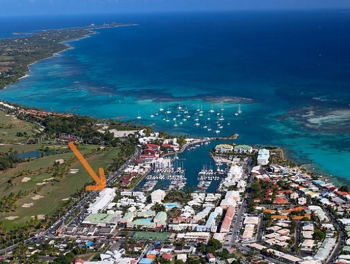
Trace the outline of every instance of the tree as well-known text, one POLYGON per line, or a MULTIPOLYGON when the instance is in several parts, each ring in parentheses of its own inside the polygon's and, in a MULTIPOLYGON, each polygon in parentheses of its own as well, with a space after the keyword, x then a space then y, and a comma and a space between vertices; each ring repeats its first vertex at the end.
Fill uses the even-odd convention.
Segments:
POLYGON ((339 191, 344 192, 349 192, 349 190, 348 186, 344 185, 340 187, 339 190, 339 191))
POLYGON ((165 211, 165 209, 164 205, 157 203, 152 206, 152 210, 156 211, 157 213, 163 211, 165 211))
POLYGON ((182 146, 186 144, 186 136, 183 135, 179 137, 178 139, 178 143, 181 147, 182 146))
POLYGON ((189 264, 200 264, 201 263, 199 259, 191 258, 191 257, 187 259, 186 263, 189 264))
POLYGON ((318 241, 323 240, 324 240, 326 236, 325 232, 321 231, 323 230, 316 229, 313 235, 313 238, 316 240, 320 240, 318 241))
POLYGON ((208 247, 212 247, 216 250, 215 251, 222 248, 222 244, 219 240, 215 239, 210 239, 208 242, 208 247))

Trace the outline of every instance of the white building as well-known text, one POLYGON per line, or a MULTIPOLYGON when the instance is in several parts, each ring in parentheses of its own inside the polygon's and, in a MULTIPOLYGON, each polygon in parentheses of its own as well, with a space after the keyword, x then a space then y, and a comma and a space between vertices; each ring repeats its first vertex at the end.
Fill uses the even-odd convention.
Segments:
POLYGON ((302 197, 298 198, 298 204, 301 205, 305 205, 307 203, 307 199, 305 197, 302 197))
POLYGON ((252 153, 253 149, 251 146, 247 145, 236 145, 234 148, 234 152, 239 153, 243 153, 247 154, 248 153, 252 153))
POLYGON ((159 189, 154 191, 151 194, 151 199, 153 204, 158 203, 160 204, 165 197, 166 195, 165 191, 159 189))
POLYGON ((269 163, 269 159, 270 155, 269 150, 265 149, 259 149, 258 154, 257 161, 259 165, 267 165, 269 163))
POLYGON ((94 203, 90 204, 88 211, 90 213, 97 213, 102 210, 106 208, 110 202, 112 202, 116 195, 115 190, 112 188, 106 188, 102 190, 94 203))
POLYGON ((240 180, 242 179, 243 175, 243 169, 242 167, 237 165, 232 165, 234 166, 231 166, 228 172, 226 177, 223 182, 223 185, 227 187, 234 185, 240 180))
POLYGON ((233 151, 233 146, 228 144, 220 144, 215 147, 215 151, 218 153, 228 153, 233 151))

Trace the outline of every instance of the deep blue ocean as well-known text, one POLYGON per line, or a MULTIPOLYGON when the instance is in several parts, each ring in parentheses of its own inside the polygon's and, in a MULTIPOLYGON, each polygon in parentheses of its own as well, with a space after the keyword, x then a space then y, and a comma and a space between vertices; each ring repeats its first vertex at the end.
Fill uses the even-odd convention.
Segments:
POLYGON ((0 99, 48 110, 77 113, 97 117, 130 120, 151 125, 161 130, 198 136, 226 135, 239 133, 239 143, 277 145, 285 148, 289 156, 310 167, 344 182, 350 179, 350 108, 350 11, 334 10, 330 11, 300 11, 196 13, 182 13, 92 16, 21 18, 0 18, 0 37, 11 37, 12 32, 31 32, 35 30, 88 25, 114 21, 137 24, 136 26, 102 29, 88 38, 69 43, 73 48, 31 66, 28 77, 0 91, 0 99), (249 102, 232 100, 237 97, 249 98, 249 102), (228 97, 231 102, 224 102, 228 97))

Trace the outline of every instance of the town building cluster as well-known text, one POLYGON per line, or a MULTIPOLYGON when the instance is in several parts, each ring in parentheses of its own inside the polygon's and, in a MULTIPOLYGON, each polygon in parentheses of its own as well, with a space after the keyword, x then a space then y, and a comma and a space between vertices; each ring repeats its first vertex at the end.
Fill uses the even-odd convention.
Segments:
MULTIPOLYGON (((218 144, 210 154, 215 162, 224 168, 213 173, 220 179, 217 190, 213 192, 208 192, 198 189, 183 191, 176 184, 181 182, 183 174, 182 168, 173 168, 169 155, 174 155, 183 148, 201 141, 193 139, 186 139, 183 147, 176 138, 162 139, 158 133, 147 133, 139 131, 138 141, 140 150, 135 160, 124 167, 115 185, 104 189, 98 195, 75 220, 61 227, 56 234, 60 238, 85 242, 103 241, 112 246, 103 251, 98 261, 84 261, 77 258, 76 263, 121 264, 149 264, 164 261, 187 261, 191 259, 199 259, 208 263, 223 263, 236 261, 235 252, 241 252, 239 257, 243 263, 258 263, 262 261, 270 263, 296 263, 303 264, 350 263, 350 193, 343 188, 339 188, 322 177, 310 173, 300 167, 287 163, 280 157, 278 149, 254 147, 247 145, 218 144), (146 188, 135 188, 153 172, 159 172, 169 181, 175 181, 174 189, 156 187, 151 184, 146 188), (213 248, 212 244, 220 245, 220 249, 213 248), (228 255, 222 256, 223 252, 228 255)), ((153 174, 151 182, 157 177, 153 174)))

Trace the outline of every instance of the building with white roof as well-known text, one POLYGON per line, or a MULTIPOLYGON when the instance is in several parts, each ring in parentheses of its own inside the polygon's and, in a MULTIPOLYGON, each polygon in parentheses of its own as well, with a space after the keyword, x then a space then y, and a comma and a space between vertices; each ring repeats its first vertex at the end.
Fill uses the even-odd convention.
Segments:
POLYGON ((309 209, 315 213, 322 223, 323 222, 329 222, 329 218, 328 217, 322 208, 319 206, 309 205, 311 206, 308 206, 309 209))
POLYGON ((336 239, 334 238, 326 238, 323 242, 321 246, 318 250, 314 258, 321 261, 326 261, 326 260, 332 251, 334 247, 336 244, 336 239))
POLYGON ((151 194, 151 199, 153 204, 157 203, 161 204, 166 195, 165 191, 159 189, 154 191, 151 194))
POLYGON ((257 162, 260 165, 267 165, 269 163, 269 159, 270 155, 269 150, 265 149, 259 149, 258 153, 257 162))
POLYGON ((97 213, 102 210, 106 208, 110 202, 112 202, 116 195, 115 190, 116 189, 110 188, 106 188, 101 191, 98 197, 94 203, 90 204, 88 211, 90 213, 97 213))

